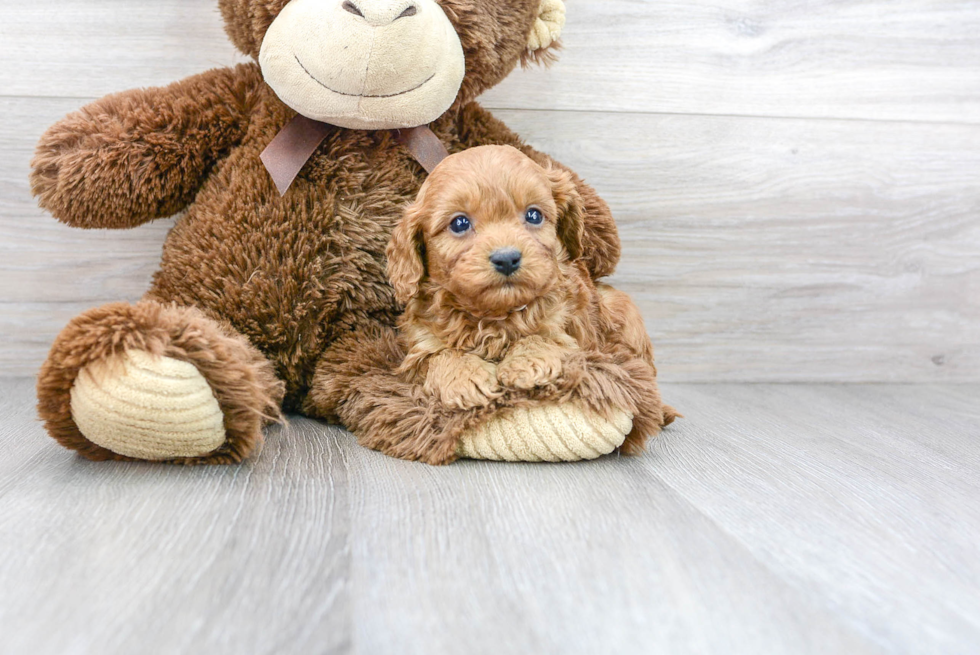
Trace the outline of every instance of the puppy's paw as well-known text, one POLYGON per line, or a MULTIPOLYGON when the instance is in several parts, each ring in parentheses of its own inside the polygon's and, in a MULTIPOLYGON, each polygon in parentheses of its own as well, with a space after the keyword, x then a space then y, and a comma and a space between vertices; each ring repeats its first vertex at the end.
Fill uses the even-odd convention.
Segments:
POLYGON ((466 410, 487 405, 494 399, 500 396, 500 389, 497 377, 497 366, 473 355, 447 355, 439 357, 431 363, 424 388, 428 394, 438 397, 445 406, 466 410))
POLYGON ((527 390, 546 385, 558 379, 563 371, 562 350, 556 345, 538 339, 522 341, 516 345, 498 367, 497 376, 502 385, 516 389, 527 390))

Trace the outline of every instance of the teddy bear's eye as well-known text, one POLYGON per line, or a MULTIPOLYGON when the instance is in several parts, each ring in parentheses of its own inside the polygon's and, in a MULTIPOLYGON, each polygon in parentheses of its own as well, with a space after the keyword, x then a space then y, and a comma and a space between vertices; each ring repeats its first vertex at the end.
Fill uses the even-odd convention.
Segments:
POLYGON ((532 225, 538 225, 542 224, 544 220, 544 216, 542 212, 538 209, 532 207, 527 210, 525 216, 526 222, 532 225))
POLYGON ((472 225, 470 219, 464 215, 455 216, 450 223, 449 228, 451 232, 457 235, 462 235, 471 229, 472 225))

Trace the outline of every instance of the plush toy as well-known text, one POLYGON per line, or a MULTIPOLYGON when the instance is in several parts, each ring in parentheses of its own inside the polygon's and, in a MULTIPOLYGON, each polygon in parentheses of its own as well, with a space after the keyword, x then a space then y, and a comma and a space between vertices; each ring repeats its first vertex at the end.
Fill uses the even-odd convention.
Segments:
MULTIPOLYGON (((460 456, 492 457, 500 434, 512 435, 508 459, 581 459, 619 448, 633 453, 674 414, 649 397, 657 388, 652 364, 619 349, 584 358, 564 381, 480 410, 437 407, 394 373, 402 361, 393 327, 402 308, 386 278, 386 248, 406 204, 413 200, 440 151, 458 152, 479 145, 513 145, 544 166, 558 165, 530 148, 473 100, 521 63, 549 60, 564 22, 564 6, 557 0, 218 0, 231 39, 254 63, 210 71, 163 88, 132 91, 104 98, 67 117, 42 136, 33 165, 32 187, 41 205, 63 222, 80 228, 127 228, 183 212, 165 242, 162 264, 142 302, 110 304, 78 315, 59 335, 38 378, 39 411, 51 436, 90 459, 128 459, 192 463, 232 463, 257 452, 264 426, 287 410, 345 423, 369 446, 399 457, 444 464, 460 456)), ((609 209, 594 191, 569 172, 583 215, 578 262, 593 280, 612 273, 621 248, 609 209)))

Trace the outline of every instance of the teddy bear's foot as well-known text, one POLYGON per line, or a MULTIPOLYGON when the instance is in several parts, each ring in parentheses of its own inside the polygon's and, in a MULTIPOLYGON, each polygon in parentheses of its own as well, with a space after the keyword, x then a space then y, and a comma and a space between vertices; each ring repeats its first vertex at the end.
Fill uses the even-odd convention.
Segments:
POLYGON ((59 335, 38 377, 38 410, 50 434, 63 445, 93 460, 119 459, 217 464, 238 462, 259 450, 263 425, 278 418, 285 389, 268 360, 228 324, 216 320, 193 308, 146 300, 135 305, 118 303, 91 310, 74 319, 59 335))
POLYGON ((575 404, 559 405, 552 405, 515 409, 494 417, 478 427, 463 434, 459 442, 457 453, 464 458, 506 461, 574 461, 594 459, 612 452, 624 444, 633 427, 633 418, 623 411, 616 411, 609 420, 575 404))
POLYGON ((127 457, 155 461, 204 456, 218 449, 226 439, 222 410, 208 382, 193 364, 164 356, 154 356, 139 350, 131 350, 90 364, 81 370, 71 390, 71 414, 81 433, 90 441, 110 451, 127 457))

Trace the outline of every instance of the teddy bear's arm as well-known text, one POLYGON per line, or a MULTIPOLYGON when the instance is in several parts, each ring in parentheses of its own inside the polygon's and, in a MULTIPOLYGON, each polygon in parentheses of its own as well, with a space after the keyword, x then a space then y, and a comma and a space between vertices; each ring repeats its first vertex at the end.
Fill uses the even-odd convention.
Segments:
POLYGON ((537 151, 523 143, 521 139, 501 121, 474 101, 463 108, 459 118, 459 132, 462 145, 467 148, 485 145, 513 145, 543 166, 551 165, 569 171, 584 202, 586 210, 582 257, 593 279, 611 275, 615 270, 621 256, 621 245, 615 222, 608 206, 593 188, 587 184, 574 172, 545 154, 537 151))
POLYGON ((64 223, 80 228, 127 228, 177 213, 190 203, 212 166, 242 139, 248 124, 249 110, 261 82, 257 67, 253 64, 209 71, 165 87, 129 91, 105 97, 73 113, 47 130, 40 140, 32 166, 31 185, 40 205, 64 223))

